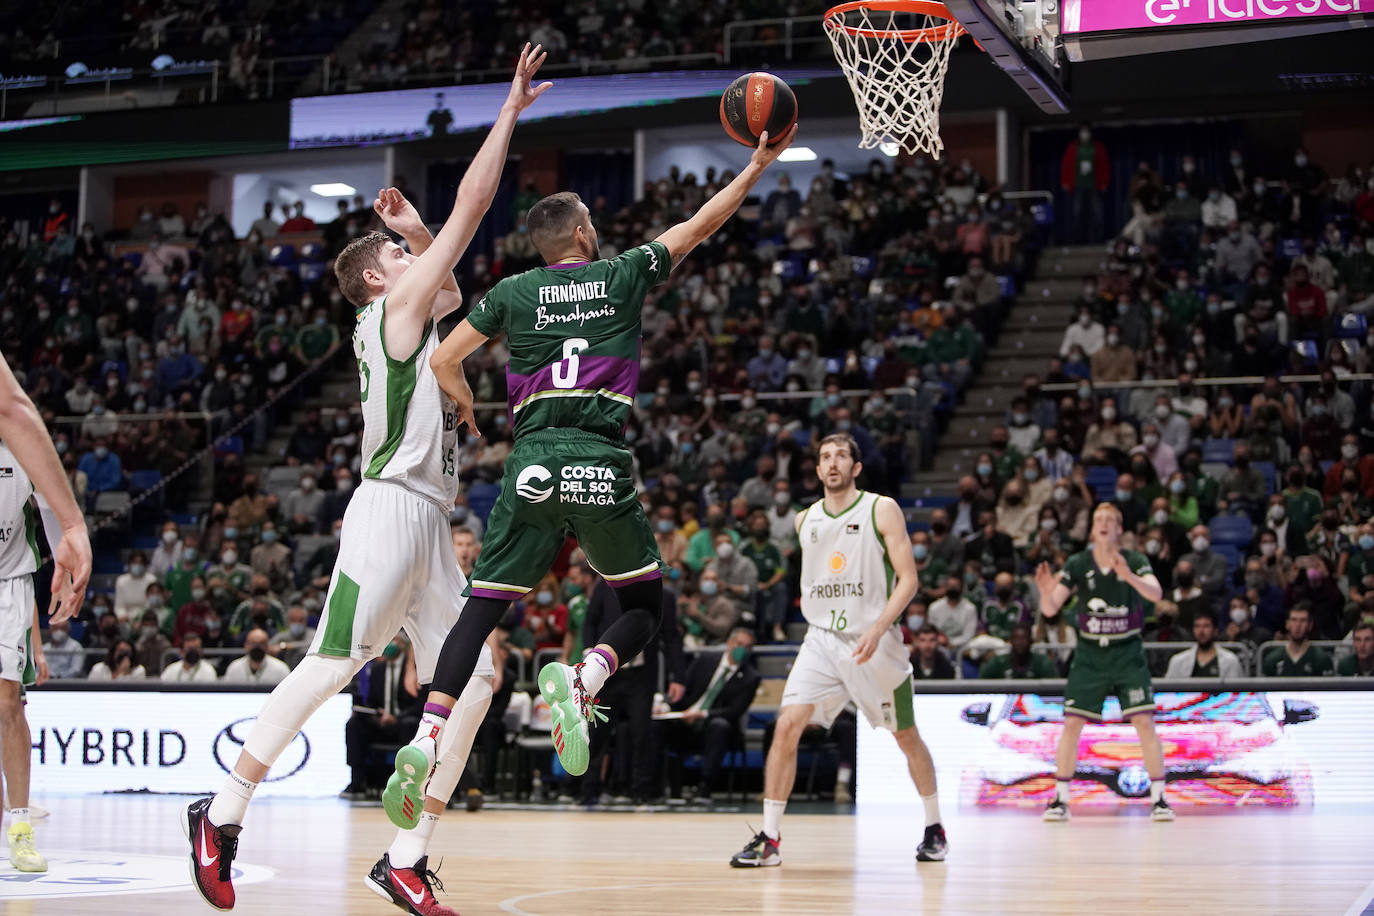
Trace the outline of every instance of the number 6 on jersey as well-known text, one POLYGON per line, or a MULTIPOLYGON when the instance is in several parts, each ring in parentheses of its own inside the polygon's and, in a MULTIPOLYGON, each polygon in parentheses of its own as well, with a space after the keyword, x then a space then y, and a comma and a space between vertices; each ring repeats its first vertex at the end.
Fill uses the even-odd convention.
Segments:
POLYGON ((576 387, 579 370, 579 358, 577 354, 589 346, 588 340, 581 338, 572 338, 565 341, 563 347, 563 359, 552 366, 552 380, 555 387, 561 389, 571 389, 576 387))

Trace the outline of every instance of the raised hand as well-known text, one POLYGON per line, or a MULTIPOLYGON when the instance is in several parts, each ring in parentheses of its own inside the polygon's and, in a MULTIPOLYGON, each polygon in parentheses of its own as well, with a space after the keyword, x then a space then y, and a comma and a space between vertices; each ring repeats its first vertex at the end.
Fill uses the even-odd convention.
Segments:
POLYGON ((756 148, 751 157, 751 162, 765 168, 777 159, 780 154, 790 146, 796 137, 798 126, 795 122, 791 128, 778 143, 771 146, 768 145, 769 136, 766 130, 761 134, 756 148))
POLYGON ((414 207, 397 188, 392 187, 379 190, 378 196, 374 201, 373 208, 388 229, 406 238, 420 230, 425 229, 422 219, 414 207))
POLYGON ((1127 580, 1131 574, 1129 567, 1121 552, 1118 549, 1113 555, 1110 566, 1111 571, 1115 573, 1117 577, 1123 581, 1127 580))
POLYGON ((547 52, 542 50, 542 45, 531 46, 527 42, 522 49, 517 65, 507 104, 519 112, 530 106, 534 101, 548 89, 552 87, 553 83, 546 81, 535 87, 531 87, 532 79, 547 57, 547 52))
POLYGON ((1056 578, 1048 562, 1041 562, 1036 568, 1034 580, 1038 591, 1042 597, 1049 594, 1053 589, 1056 583, 1056 578))

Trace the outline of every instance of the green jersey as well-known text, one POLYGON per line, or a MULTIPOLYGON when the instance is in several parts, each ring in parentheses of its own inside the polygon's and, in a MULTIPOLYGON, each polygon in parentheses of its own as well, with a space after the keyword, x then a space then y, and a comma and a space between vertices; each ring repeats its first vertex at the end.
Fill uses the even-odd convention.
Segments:
MULTIPOLYGON (((1090 548, 1068 557, 1059 579, 1076 597, 1077 629, 1084 638, 1103 642, 1116 641, 1139 635, 1145 619, 1147 602, 1137 591, 1111 571, 1098 568, 1090 548)), ((1122 554, 1131 572, 1140 577, 1153 575, 1149 560, 1144 554, 1123 549, 1122 554)))
POLYGON ((1265 676, 1276 677, 1300 677, 1319 676, 1331 674, 1334 669, 1331 657, 1323 649, 1309 645, 1298 659, 1294 660, 1285 647, 1278 647, 1269 651, 1265 657, 1262 666, 1262 672, 1265 676))
POLYGON ((628 250, 614 259, 553 265, 530 270, 498 282, 467 317, 470 324, 487 338, 505 334, 510 355, 507 371, 508 397, 515 440, 540 429, 575 428, 620 442, 638 389, 640 362, 641 312, 648 291, 668 278, 672 265, 666 246, 657 241, 628 250))
POLYGON ((761 545, 754 539, 744 540, 740 549, 740 554, 755 564, 758 574, 758 580, 760 584, 770 580, 779 572, 784 571, 785 567, 781 553, 775 545, 770 541, 765 540, 761 545))

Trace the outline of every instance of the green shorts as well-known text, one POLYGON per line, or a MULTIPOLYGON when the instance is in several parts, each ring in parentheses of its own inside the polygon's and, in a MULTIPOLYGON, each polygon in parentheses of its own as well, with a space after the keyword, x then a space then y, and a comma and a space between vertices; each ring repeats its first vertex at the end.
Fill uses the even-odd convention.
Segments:
POLYGON ((550 569, 569 534, 576 537, 591 566, 614 587, 661 578, 663 570, 659 550, 634 485, 631 452, 604 437, 577 429, 544 429, 520 438, 505 463, 501 492, 492 511, 468 591, 471 596, 515 600, 532 590, 550 569))
POLYGON ((1072 714, 1100 721, 1106 696, 1113 695, 1119 699, 1123 717, 1155 709, 1151 679, 1141 640, 1136 636, 1102 646, 1083 638, 1079 639, 1067 678, 1064 709, 1066 715, 1072 714))

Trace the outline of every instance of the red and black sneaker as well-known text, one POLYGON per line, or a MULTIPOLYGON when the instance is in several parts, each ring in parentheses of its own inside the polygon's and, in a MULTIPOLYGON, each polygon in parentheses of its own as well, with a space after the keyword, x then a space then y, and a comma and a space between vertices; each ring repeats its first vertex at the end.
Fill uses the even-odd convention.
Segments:
POLYGON ((427 856, 421 858, 410 868, 397 868, 391 865, 388 854, 384 854, 371 870, 363 883, 377 894, 413 916, 461 916, 457 912, 440 904, 434 896, 433 888, 443 891, 443 885, 435 873, 427 869, 427 856))
POLYGON ((236 854, 241 825, 228 825, 217 827, 209 822, 207 815, 212 799, 208 796, 193 803, 186 809, 182 818, 182 827, 191 846, 190 857, 190 873, 194 885, 205 902, 219 910, 232 910, 236 899, 231 877, 232 863, 236 854))

